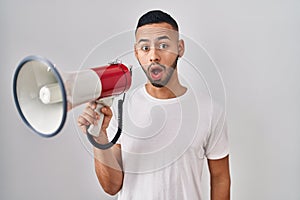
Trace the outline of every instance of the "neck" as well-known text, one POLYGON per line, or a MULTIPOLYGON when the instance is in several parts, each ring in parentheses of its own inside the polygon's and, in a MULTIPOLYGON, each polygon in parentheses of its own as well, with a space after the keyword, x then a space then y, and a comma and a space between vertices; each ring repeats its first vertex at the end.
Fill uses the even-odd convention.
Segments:
POLYGON ((162 87, 156 87, 152 85, 152 84, 148 82, 145 86, 146 87, 146 91, 152 96, 159 99, 168 99, 175 98, 181 96, 186 92, 187 88, 180 84, 179 80, 178 79, 177 70, 175 70, 171 78, 166 86, 162 87))

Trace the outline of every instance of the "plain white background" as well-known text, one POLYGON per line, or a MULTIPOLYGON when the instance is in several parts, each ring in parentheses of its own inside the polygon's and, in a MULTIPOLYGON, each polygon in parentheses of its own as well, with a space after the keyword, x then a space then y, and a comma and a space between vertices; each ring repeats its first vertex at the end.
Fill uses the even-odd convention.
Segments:
POLYGON ((104 194, 96 179, 93 167, 93 159, 82 143, 76 132, 76 122, 70 117, 60 135, 46 139, 32 133, 21 120, 14 105, 12 91, 12 80, 15 68, 20 60, 27 55, 36 54, 45 56, 57 63, 65 70, 77 70, 87 54, 95 45, 113 35, 134 28, 140 15, 151 9, 162 9, 171 14, 180 23, 181 33, 202 44, 218 66, 224 81, 227 97, 228 122, 230 133, 231 155, 230 159, 232 179, 232 199, 241 200, 259 199, 264 200, 300 199, 300 134, 300 78, 300 62, 299 58, 300 48, 300 2, 296 0, 224 1, 128 1, 104 1, 88 0, 71 1, 5 0, 0 2, 0 45, 0 69, 1 73, 0 86, 1 131, 0 142, 0 199, 7 200, 32 199, 55 199, 59 200, 74 199, 115 199, 104 194))

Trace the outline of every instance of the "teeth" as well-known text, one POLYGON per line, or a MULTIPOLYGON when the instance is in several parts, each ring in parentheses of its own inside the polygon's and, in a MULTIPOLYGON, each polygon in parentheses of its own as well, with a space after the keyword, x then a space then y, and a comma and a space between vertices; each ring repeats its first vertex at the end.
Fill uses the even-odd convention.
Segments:
POLYGON ((162 71, 159 69, 155 69, 151 71, 153 72, 151 73, 154 73, 156 75, 160 73, 162 71))

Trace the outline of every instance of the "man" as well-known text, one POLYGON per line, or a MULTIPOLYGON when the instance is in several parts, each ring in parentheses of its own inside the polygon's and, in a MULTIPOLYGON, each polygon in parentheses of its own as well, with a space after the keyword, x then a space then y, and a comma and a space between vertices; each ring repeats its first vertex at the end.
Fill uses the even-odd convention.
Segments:
MULTIPOLYGON (((178 199, 182 200, 201 199, 201 176, 204 161, 207 157, 210 174, 211 194, 211 200, 230 200, 230 181, 227 132, 224 120, 224 113, 221 108, 211 101, 209 97, 194 91, 192 87, 182 85, 178 79, 177 64, 178 59, 184 55, 184 41, 179 39, 178 26, 176 22, 170 15, 158 10, 154 10, 143 15, 139 20, 135 33, 136 41, 134 48, 135 55, 148 79, 147 83, 129 93, 125 101, 124 124, 123 134, 116 145, 107 150, 101 150, 94 148, 95 168, 98 179, 105 192, 112 195, 119 193, 119 200, 178 199)), ((116 129, 116 118, 109 107, 104 107, 101 111, 105 116, 100 135, 96 140, 100 143, 106 143, 116 129)), ((78 119, 78 124, 85 133, 88 124, 95 124, 99 117, 94 110, 96 106, 95 103, 89 103, 82 115, 78 119)))

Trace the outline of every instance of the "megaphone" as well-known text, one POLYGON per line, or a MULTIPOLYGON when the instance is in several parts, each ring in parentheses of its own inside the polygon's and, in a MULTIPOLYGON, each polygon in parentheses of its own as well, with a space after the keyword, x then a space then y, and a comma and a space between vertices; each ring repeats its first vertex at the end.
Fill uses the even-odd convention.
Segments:
POLYGON ((42 57, 33 55, 24 58, 18 65, 13 78, 13 93, 16 106, 19 113, 25 124, 35 132, 44 137, 51 137, 59 133, 65 124, 67 112, 78 105, 92 101, 97 101, 97 106, 96 110, 100 115, 100 119, 97 126, 90 125, 87 129, 87 135, 90 142, 96 147, 102 149, 106 149, 115 144, 121 134, 122 128, 122 105, 123 101, 119 99, 119 125, 118 130, 114 138, 108 144, 99 144, 94 140, 94 136, 99 136, 103 118, 103 114, 99 111, 103 105, 111 106, 114 97, 125 93, 131 87, 131 69, 126 66, 119 61, 110 63, 106 66, 96 67, 74 72, 62 72, 57 69, 54 64, 47 59, 42 57))

